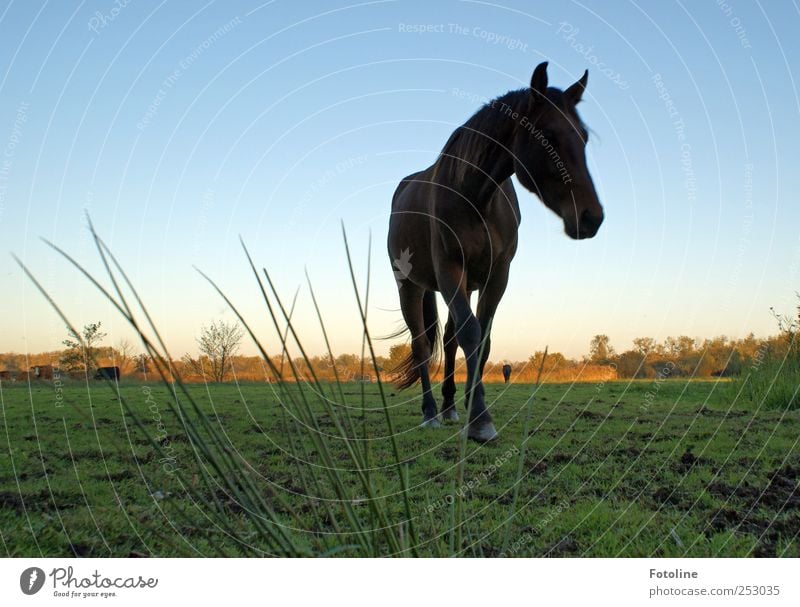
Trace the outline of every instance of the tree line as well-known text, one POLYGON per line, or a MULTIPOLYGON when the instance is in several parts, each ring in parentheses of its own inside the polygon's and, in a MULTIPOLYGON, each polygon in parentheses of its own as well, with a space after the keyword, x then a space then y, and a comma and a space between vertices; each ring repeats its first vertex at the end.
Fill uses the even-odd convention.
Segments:
MULTIPOLYGON (((603 381, 611 379, 644 379, 660 377, 736 377, 763 361, 779 359, 792 352, 797 319, 777 316, 780 333, 760 339, 752 334, 738 340, 724 336, 700 340, 687 336, 668 337, 661 342, 649 336, 634 339, 632 348, 617 352, 606 334, 597 334, 590 340, 588 354, 578 358, 569 358, 558 352, 548 352, 543 374, 546 381, 603 381)), ((314 376, 323 381, 350 381, 373 382, 377 380, 372 360, 362 360, 358 354, 342 354, 333 359, 328 356, 313 356, 309 364, 301 358, 278 354, 271 357, 272 368, 259 356, 244 356, 239 351, 245 333, 238 324, 216 321, 202 328, 197 341, 197 352, 169 362, 165 374, 178 374, 186 381, 220 382, 235 379, 239 381, 274 381, 274 370, 290 381, 296 376, 309 380, 314 376)), ((70 331, 63 343, 65 350, 29 355, 10 353, 0 354, 0 379, 6 381, 24 378, 33 365, 51 365, 58 368, 62 375, 80 378, 93 375, 97 366, 119 366, 122 376, 142 380, 155 379, 153 362, 124 339, 111 347, 101 344, 107 336, 98 322, 86 325, 79 336, 70 331)), ((501 360, 487 363, 485 381, 502 381, 502 364, 511 364, 513 379, 518 382, 534 381, 544 353, 537 351, 525 360, 515 361, 501 360)), ((379 356, 376 362, 382 378, 391 381, 393 371, 409 353, 410 345, 404 343, 391 346, 388 356, 379 356)), ((456 381, 463 381, 467 372, 463 356, 456 360, 456 381)), ((433 364, 433 378, 442 380, 442 365, 433 364)))

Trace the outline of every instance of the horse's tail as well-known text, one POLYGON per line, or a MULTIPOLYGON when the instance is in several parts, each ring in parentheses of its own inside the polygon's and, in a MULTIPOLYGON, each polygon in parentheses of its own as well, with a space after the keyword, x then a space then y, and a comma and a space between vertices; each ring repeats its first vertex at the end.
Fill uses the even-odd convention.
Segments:
MULTIPOLYGON (((440 357, 440 330, 436 300, 436 295, 434 291, 425 291, 422 302, 423 310, 423 319, 426 336, 429 342, 431 355, 427 363, 429 367, 433 364, 438 364, 440 357)), ((396 377, 396 387, 401 390, 411 387, 420 379, 419 367, 415 362, 412 350, 409 354, 394 370, 396 377)))

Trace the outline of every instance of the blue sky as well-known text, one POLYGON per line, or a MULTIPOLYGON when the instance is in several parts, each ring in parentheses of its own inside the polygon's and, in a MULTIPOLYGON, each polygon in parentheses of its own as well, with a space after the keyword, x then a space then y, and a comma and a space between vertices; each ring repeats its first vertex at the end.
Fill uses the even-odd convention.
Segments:
MULTIPOLYGON (((37 238, 50 238, 96 271, 100 269, 83 220, 85 209, 130 273, 176 354, 192 349, 200 325, 231 314, 192 268, 194 264, 216 278, 266 335, 268 326, 238 241, 241 234, 259 264, 267 266, 288 300, 309 268, 337 352, 361 349, 339 226, 344 221, 363 276, 368 237, 372 233, 371 327, 376 334, 390 332, 400 320, 395 284, 384 248, 392 191, 401 177, 430 165, 449 134, 478 108, 480 101, 526 85, 536 64, 548 59, 551 84, 565 88, 589 68, 589 86, 579 111, 593 131, 587 157, 608 218, 596 239, 576 243, 564 236, 560 221, 531 194, 520 190, 523 221, 509 287, 496 317, 492 359, 520 359, 546 345, 574 356, 586 352, 591 335, 602 332, 621 350, 636 336, 771 334, 775 329, 768 307, 791 312, 800 266, 797 143, 800 139, 798 7, 792 2, 423 2, 155 2, 10 2, 0 8, 0 240, 35 271, 78 325, 101 319, 110 330, 109 344, 131 335, 100 297, 37 238)), ((1 258, 0 351, 34 352, 59 347, 64 328, 6 253, 1 258)), ((296 316, 313 352, 322 348, 308 292, 301 288, 296 316)))

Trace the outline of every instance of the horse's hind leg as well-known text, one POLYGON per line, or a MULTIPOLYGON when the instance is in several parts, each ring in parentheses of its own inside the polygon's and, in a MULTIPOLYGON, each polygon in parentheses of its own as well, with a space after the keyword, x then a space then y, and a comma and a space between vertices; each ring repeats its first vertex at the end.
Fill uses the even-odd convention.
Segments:
POLYGON ((432 353, 432 345, 429 341, 426 330, 423 311, 423 297, 426 292, 409 281, 404 281, 403 286, 399 289, 401 310, 412 337, 412 373, 417 374, 422 384, 423 398, 422 404, 423 420, 423 426, 430 427, 437 427, 441 424, 437 419, 437 408, 435 399, 432 393, 429 372, 429 365, 432 353))
POLYGON ((442 393, 443 399, 441 411, 441 417, 443 421, 458 421, 459 417, 455 407, 455 399, 456 387, 454 378, 455 368, 455 362, 458 346, 455 331, 455 320, 450 313, 445 328, 443 338, 444 366, 444 377, 442 385, 442 393))
POLYGON ((463 269, 455 264, 450 264, 437 271, 437 278, 441 292, 445 299, 454 320, 456 338, 467 359, 467 380, 465 390, 465 399, 470 411, 467 433, 468 437, 479 442, 484 442, 497 439, 497 433, 492 422, 492 418, 485 405, 484 390, 480 374, 480 363, 481 331, 480 324, 470 308, 469 297, 465 287, 465 279, 463 269))

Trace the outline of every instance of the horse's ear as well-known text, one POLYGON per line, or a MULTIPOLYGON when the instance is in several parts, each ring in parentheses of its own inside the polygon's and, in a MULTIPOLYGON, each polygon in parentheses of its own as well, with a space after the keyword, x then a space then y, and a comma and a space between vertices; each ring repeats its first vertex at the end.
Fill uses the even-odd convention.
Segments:
POLYGON ((567 98, 570 99, 573 105, 579 103, 586 87, 588 79, 588 70, 586 70, 580 80, 569 87, 564 93, 567 98))
POLYGON ((536 94, 544 96, 547 90, 548 82, 547 70, 548 62, 542 62, 534 70, 531 80, 531 90, 536 94))

